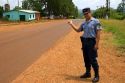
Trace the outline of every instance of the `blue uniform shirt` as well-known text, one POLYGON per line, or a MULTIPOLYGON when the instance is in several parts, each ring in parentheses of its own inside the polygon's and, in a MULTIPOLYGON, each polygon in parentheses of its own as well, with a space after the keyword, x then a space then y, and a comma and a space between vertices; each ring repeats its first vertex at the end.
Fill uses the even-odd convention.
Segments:
POLYGON ((79 31, 84 31, 83 35, 81 36, 84 38, 96 38, 97 30, 102 30, 101 24, 100 24, 99 20, 92 17, 89 21, 84 21, 81 25, 79 29, 81 30, 79 31))

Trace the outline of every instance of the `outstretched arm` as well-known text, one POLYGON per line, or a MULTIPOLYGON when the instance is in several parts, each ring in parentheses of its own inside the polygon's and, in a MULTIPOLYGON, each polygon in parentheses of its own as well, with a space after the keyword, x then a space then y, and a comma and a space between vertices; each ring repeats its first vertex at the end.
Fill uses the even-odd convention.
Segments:
POLYGON ((79 28, 74 24, 73 24, 72 20, 67 22, 69 23, 68 24, 77 32, 81 32, 80 28, 79 28))

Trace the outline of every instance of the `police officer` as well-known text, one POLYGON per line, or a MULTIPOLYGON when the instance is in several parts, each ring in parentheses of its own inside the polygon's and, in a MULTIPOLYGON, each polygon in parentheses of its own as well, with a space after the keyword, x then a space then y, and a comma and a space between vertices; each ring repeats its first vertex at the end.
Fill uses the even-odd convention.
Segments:
POLYGON ((83 13, 85 17, 85 21, 83 22, 79 28, 78 28, 74 25, 72 21, 70 21, 68 22, 76 32, 80 32, 84 31, 83 35, 79 38, 81 38, 82 46, 83 55, 85 64, 86 72, 81 76, 79 77, 82 78, 90 78, 91 76, 91 65, 93 69, 95 74, 94 79, 93 77, 92 82, 98 82, 99 80, 99 66, 97 60, 98 55, 97 51, 99 46, 100 34, 101 28, 102 30, 101 25, 98 19, 96 19, 93 17, 92 16, 90 8, 86 8, 82 10, 83 13))

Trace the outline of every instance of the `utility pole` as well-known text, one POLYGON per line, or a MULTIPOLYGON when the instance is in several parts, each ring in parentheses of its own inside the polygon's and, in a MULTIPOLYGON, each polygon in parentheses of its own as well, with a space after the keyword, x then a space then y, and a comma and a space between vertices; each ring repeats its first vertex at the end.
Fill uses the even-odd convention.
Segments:
POLYGON ((19 0, 18 1, 18 8, 19 6, 19 0))
POLYGON ((123 13, 125 13, 125 0, 122 0, 123 6, 123 13))
POLYGON ((7 4, 9 4, 9 0, 7 0, 7 4))
POLYGON ((110 11, 110 0, 106 0, 106 19, 109 19, 110 11))

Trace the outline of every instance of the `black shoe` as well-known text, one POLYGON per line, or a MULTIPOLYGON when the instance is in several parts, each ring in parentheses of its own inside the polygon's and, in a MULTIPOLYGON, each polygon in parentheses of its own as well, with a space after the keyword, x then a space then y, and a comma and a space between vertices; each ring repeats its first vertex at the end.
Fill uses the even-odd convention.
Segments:
POLYGON ((83 75, 79 77, 82 78, 90 78, 91 76, 91 74, 90 73, 86 73, 83 75))
POLYGON ((99 76, 95 77, 92 79, 92 81, 94 83, 99 82, 99 76))

